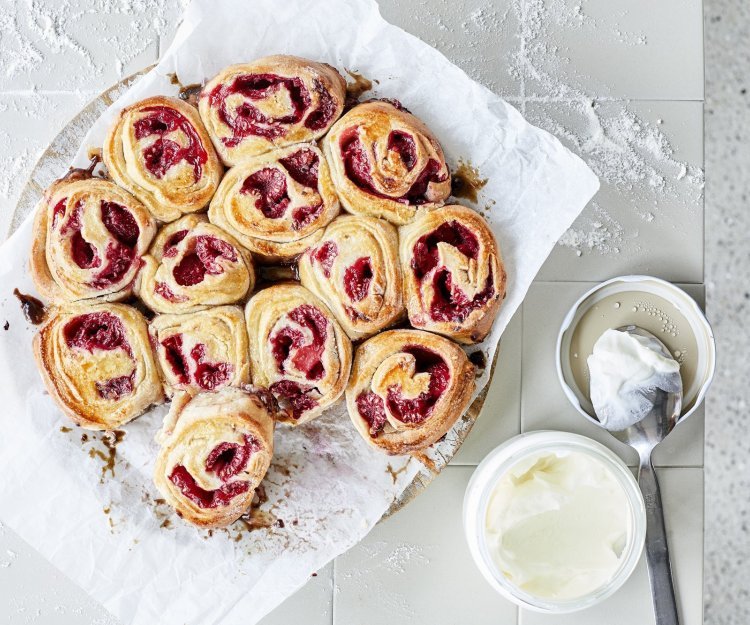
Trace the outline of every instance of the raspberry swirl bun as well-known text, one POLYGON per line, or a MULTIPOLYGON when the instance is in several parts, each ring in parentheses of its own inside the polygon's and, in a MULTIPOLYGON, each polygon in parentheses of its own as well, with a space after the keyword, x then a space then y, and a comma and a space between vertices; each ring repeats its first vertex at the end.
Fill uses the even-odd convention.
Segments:
POLYGON ((215 393, 206 393, 191 397, 183 394, 174 402, 157 439, 161 446, 155 465, 154 482, 165 499, 183 519, 198 527, 215 528, 228 526, 249 509, 256 489, 268 470, 273 452, 273 410, 266 393, 257 393, 229 387, 215 393))
POLYGON ((230 233, 264 262, 290 261, 320 239, 324 227, 339 213, 339 202, 333 187, 328 166, 321 151, 313 144, 300 144, 272 151, 239 164, 228 171, 210 205, 209 219, 230 233))
POLYGON ((279 419, 294 425, 302 424, 318 416, 341 396, 345 390, 351 367, 351 343, 335 318, 321 301, 306 289, 296 284, 278 284, 260 291, 251 298, 246 308, 246 321, 249 332, 251 368, 254 385, 270 388, 285 413, 279 419))
POLYGON ((49 393, 65 414, 81 427, 94 430, 114 429, 140 415, 150 406, 163 400, 163 392, 149 342, 146 321, 138 311, 128 305, 103 303, 95 305, 72 304, 64 308, 56 308, 34 338, 33 347, 38 367, 49 393))
POLYGON ((324 135, 342 112, 346 96, 346 82, 332 66, 292 56, 277 55, 262 58, 250 63, 234 65, 225 68, 203 87, 199 103, 200 115, 223 162, 228 166, 233 166, 244 159, 261 154, 272 149, 296 143, 312 141, 324 135))
POLYGON ((299 259, 299 273, 302 284, 326 303, 351 339, 358 340, 374 334, 405 316, 402 294, 402 278, 398 255, 398 235, 396 229, 389 223, 373 217, 345 215, 337 218, 327 227, 321 240, 299 259))
POLYGON ((356 351, 351 377, 346 393, 347 406, 350 418, 361 435, 371 445, 391 455, 410 453, 427 447, 445 435, 468 406, 475 386, 473 366, 462 349, 450 340, 427 332, 416 330, 393 330, 379 334, 362 344, 356 351))
POLYGON ((198 312, 179 315, 157 315, 150 323, 149 330, 156 357, 168 395, 172 396, 176 390, 194 394, 210 391, 217 391, 228 386, 243 386, 250 382, 249 369, 248 342, 242 309, 236 306, 221 306, 198 312))
POLYGON ((404 281, 404 294, 410 323, 415 327, 445 335, 461 343, 470 344, 483 340, 488 334, 506 292, 506 274, 497 242, 487 222, 475 211, 459 205, 451 205, 432 211, 421 212, 413 223, 400 229, 400 252, 404 281))
POLYGON ((154 241, 149 254, 143 258, 144 264, 135 286, 136 293, 150 309, 160 313, 180 313, 195 312, 211 306, 235 303, 244 299, 254 286, 254 268, 250 254, 240 246, 234 238, 216 226, 208 223, 206 216, 202 215, 188 215, 163 227, 154 241))
POLYGON ((103 159, 113 180, 141 200, 158 220, 165 222, 173 221, 183 214, 198 211, 207 205, 216 190, 221 179, 223 168, 195 108, 176 98, 155 95, 123 109, 109 132, 104 144, 103 159))
POLYGON ((131 295, 133 282, 141 265, 141 256, 145 254, 156 232, 155 222, 146 207, 128 193, 110 182, 95 177, 73 181, 60 180, 50 185, 37 209, 32 245, 30 266, 31 274, 37 289, 43 297, 56 303, 93 299, 112 301, 124 299, 131 295))
POLYGON ((339 120, 324 139, 323 147, 331 169, 332 178, 342 204, 351 213, 380 217, 398 225, 411 222, 419 206, 433 207, 442 204, 450 194, 451 184, 449 171, 440 144, 428 128, 416 117, 401 107, 397 101, 371 101, 354 107, 339 120))

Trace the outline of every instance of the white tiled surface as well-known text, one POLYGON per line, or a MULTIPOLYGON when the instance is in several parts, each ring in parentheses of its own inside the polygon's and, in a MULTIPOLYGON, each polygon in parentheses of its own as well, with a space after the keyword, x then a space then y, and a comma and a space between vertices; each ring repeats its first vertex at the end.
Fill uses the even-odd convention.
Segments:
MULTIPOLYGON (((496 377, 479 421, 454 462, 418 499, 372 532, 361 544, 318 573, 309 584, 263 621, 264 625, 365 625, 413 623, 452 624, 649 625, 653 620, 643 562, 627 586, 600 607, 570 617, 545 617, 517 610, 491 593, 469 561, 460 526, 460 510, 464 487, 474 465, 493 447, 519 431, 543 427, 566 428, 602 439, 602 434, 579 419, 564 399, 554 373, 554 338, 564 311, 592 282, 620 273, 649 272, 685 284, 699 298, 703 292, 703 205, 700 184, 681 177, 680 167, 702 168, 702 15, 701 0, 420 0, 412 3, 383 0, 380 11, 391 21, 430 42, 474 77, 516 104, 532 121, 556 133, 595 167, 602 166, 603 189, 574 226, 583 231, 596 222, 616 233, 607 252, 595 247, 557 247, 504 336, 496 377), (669 144, 668 156, 649 154, 652 144, 612 138, 616 145, 653 160, 653 172, 670 186, 669 193, 656 193, 646 178, 633 177, 624 184, 608 162, 599 160, 598 143, 610 119, 642 122, 658 129, 669 144)), ((127 1, 99 0, 1 0, 0 5, 0 137, 5 148, 0 156, 0 232, 4 232, 26 172, 57 129, 86 101, 120 77, 153 62, 168 43, 184 0, 127 1)), ((702 622, 703 414, 699 412, 680 428, 657 457, 684 625, 702 622)), ((108 615, 7 529, 0 527, 0 622, 60 625, 110 623, 108 615)))

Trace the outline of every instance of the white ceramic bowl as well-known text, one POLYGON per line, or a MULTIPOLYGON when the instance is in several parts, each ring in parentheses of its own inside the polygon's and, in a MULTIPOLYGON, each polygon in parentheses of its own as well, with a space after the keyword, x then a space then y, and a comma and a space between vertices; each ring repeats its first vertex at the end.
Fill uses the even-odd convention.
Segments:
POLYGON ((695 411, 702 402, 714 376, 716 355, 713 332, 703 312, 694 300, 683 290, 669 282, 658 278, 640 275, 626 275, 605 281, 583 294, 564 317, 557 339, 556 354, 556 367, 559 380, 565 395, 582 416, 598 425, 602 425, 596 418, 589 397, 577 384, 571 369, 570 362, 571 339, 581 317, 601 300, 608 296, 631 291, 641 291, 659 296, 671 303, 685 316, 695 337, 698 351, 698 361, 695 379, 691 387, 685 389, 684 395, 689 401, 683 401, 683 410, 680 420, 684 419, 695 411))
POLYGON ((464 530, 471 554, 482 575, 496 591, 519 606, 543 613, 558 614, 573 612, 593 606, 610 596, 625 583, 637 565, 644 545, 646 526, 645 508, 640 489, 631 472, 618 456, 599 443, 581 435, 552 431, 537 431, 516 436, 493 450, 477 467, 467 487, 463 508, 463 518, 464 530), (486 542, 485 527, 487 510, 492 492, 498 480, 523 458, 545 452, 575 451, 590 455, 607 467, 623 489, 630 505, 630 539, 624 550, 619 567, 607 583, 588 594, 573 599, 559 600, 537 597, 522 590, 510 582, 498 569, 493 561, 486 542))

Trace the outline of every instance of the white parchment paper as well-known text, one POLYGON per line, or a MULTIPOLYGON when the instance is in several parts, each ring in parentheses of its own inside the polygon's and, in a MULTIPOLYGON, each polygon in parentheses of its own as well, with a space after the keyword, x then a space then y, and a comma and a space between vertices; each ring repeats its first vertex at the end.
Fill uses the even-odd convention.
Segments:
MULTIPOLYGON (((152 440, 166 409, 158 408, 125 427, 126 436, 116 445, 105 436, 70 427, 45 392, 29 349, 34 329, 26 323, 12 294, 13 287, 34 293, 27 269, 32 226, 28 219, 0 250, 0 326, 8 320, 9 330, 0 333, 0 518, 126 624, 253 624, 307 581, 312 573, 357 542, 368 532, 423 466, 415 459, 389 458, 367 447, 352 426, 341 403, 309 425, 296 429, 277 427, 275 461, 264 483, 267 497, 254 518, 255 530, 240 523, 213 534, 186 526, 160 501, 150 479, 157 447, 152 440)), ((183 84, 205 81, 225 65, 275 53, 289 53, 320 60, 379 81, 370 97, 397 97, 436 132, 452 165, 460 159, 470 161, 488 181, 476 207, 488 218, 499 241, 508 273, 508 295, 489 337, 481 346, 490 363, 501 335, 551 248, 598 189, 598 181, 583 162, 547 133, 528 124, 515 109, 472 80, 430 46, 384 21, 372 0, 196 0, 188 7, 173 43, 157 67, 120 98, 93 126, 77 155, 76 165, 86 165, 88 146, 99 146, 114 115, 122 106, 150 95, 177 93, 167 74, 176 72, 183 84)), ((487 382, 487 373, 478 380, 478 392, 487 382)), ((430 453, 441 458, 439 446, 430 453)))

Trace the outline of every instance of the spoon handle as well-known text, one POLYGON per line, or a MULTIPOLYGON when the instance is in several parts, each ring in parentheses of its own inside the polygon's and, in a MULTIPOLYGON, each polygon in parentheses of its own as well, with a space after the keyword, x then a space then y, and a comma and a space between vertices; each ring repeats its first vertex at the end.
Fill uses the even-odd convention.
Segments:
POLYGON ((654 608, 656 625, 679 625, 679 621, 673 584, 660 490, 656 474, 650 458, 642 458, 639 477, 639 484, 645 501, 647 524, 645 547, 654 608))

